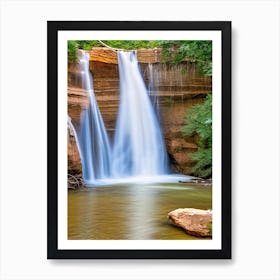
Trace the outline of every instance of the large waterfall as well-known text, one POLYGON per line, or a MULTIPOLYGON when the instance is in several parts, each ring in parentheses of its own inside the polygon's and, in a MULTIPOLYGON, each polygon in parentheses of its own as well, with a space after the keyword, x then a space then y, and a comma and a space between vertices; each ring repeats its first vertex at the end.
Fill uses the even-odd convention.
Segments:
POLYGON ((88 96, 88 107, 82 112, 80 128, 78 134, 80 149, 80 153, 82 164, 83 179, 86 185, 92 185, 98 179, 108 178, 111 173, 111 151, 107 134, 95 97, 94 93, 92 77, 89 68, 89 55, 83 51, 79 51, 79 60, 78 69, 81 76, 82 86, 86 91, 88 96))
MULTIPOLYGON (((89 69, 89 55, 83 51, 79 51, 78 73, 83 88, 87 92, 88 98, 88 105, 83 111, 81 115, 80 126, 77 133, 69 117, 68 122, 70 127, 74 132, 80 154, 82 165, 82 170, 84 183, 89 186, 131 180, 143 180, 148 178, 157 181, 158 178, 169 173, 169 166, 167 154, 157 113, 158 105, 158 101, 154 93, 151 93, 153 86, 152 73, 154 72, 150 65, 150 83, 149 90, 145 85, 136 56, 136 51, 126 52, 118 51, 118 62, 120 86, 120 96, 119 107, 113 143, 110 144, 101 114, 95 98, 91 73, 89 69)), ((163 176, 167 180, 167 176, 163 176)))
POLYGON ((168 166, 166 149, 158 119, 139 68, 135 51, 129 52, 118 51, 118 61, 120 84, 120 100, 119 111, 117 119, 113 149, 112 160, 112 175, 117 178, 133 176, 152 176, 164 174, 168 173, 168 166))

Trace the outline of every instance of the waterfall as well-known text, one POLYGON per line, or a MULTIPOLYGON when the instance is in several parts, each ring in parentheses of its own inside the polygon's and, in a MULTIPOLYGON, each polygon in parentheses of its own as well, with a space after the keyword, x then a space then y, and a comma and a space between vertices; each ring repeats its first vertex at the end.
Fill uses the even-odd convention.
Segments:
POLYGON ((108 178, 111 173, 111 163, 110 154, 111 154, 109 142, 106 130, 95 98, 92 77, 89 68, 89 55, 83 51, 79 51, 79 60, 78 69, 81 76, 82 86, 86 91, 88 96, 88 106, 82 113, 80 127, 78 134, 80 149, 80 153, 82 164, 82 168, 83 178, 86 185, 91 185, 98 179, 108 178))
POLYGON ((153 70, 155 69, 154 68, 152 63, 149 63, 148 66, 149 85, 149 95, 151 99, 152 104, 156 112, 158 117, 159 117, 159 99, 157 93, 157 86, 156 82, 158 79, 158 72, 153 70))
POLYGON ((164 140, 158 120, 138 65, 135 51, 129 52, 118 51, 118 62, 120 82, 120 103, 116 126, 112 158, 112 171, 113 177, 117 178, 133 176, 154 176, 168 173, 168 163, 164 140))
POLYGON ((67 119, 69 129, 70 131, 70 135, 72 134, 74 137, 76 142, 77 148, 80 156, 81 158, 81 147, 79 141, 79 139, 75 128, 73 124, 70 116, 68 114, 68 121, 67 119))

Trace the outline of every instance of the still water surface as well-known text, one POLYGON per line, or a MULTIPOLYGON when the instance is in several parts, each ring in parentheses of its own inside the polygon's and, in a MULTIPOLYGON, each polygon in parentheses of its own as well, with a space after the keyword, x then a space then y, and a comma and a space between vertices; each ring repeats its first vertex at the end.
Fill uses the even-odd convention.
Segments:
POLYGON ((160 183, 141 184, 131 183, 129 184, 111 185, 87 188, 75 191, 68 191, 68 239, 77 240, 106 240, 110 239, 117 240, 124 239, 131 240, 162 239, 160 240, 181 239, 202 239, 200 238, 188 235, 182 230, 169 224, 166 217, 167 213, 178 208, 189 208, 212 209, 212 187, 189 183, 180 184, 176 183, 160 183))

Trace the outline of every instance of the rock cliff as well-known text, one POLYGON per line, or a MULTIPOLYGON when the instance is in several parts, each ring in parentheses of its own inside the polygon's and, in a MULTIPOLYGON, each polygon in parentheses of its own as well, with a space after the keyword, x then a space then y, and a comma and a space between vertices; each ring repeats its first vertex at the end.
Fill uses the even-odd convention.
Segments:
MULTIPOLYGON (((184 62, 176 65, 161 63, 161 49, 144 49, 137 51, 138 60, 147 86, 151 85, 151 70, 153 73, 154 81, 151 90, 151 95, 157 95, 159 99, 160 109, 160 118, 168 153, 174 170, 191 175, 191 168, 194 164, 188 155, 198 149, 194 139, 184 137, 181 132, 185 115, 192 106, 203 101, 206 95, 212 91, 211 85, 212 83, 211 79, 200 75, 196 63, 184 62)), ((116 52, 107 48, 93 48, 90 52, 90 71, 92 72, 95 95, 110 138, 113 137, 118 107, 119 97, 119 84, 117 58, 116 52)), ((74 64, 69 64, 68 69, 68 112, 76 128, 79 124, 81 110, 87 105, 87 97, 85 92, 81 88, 81 83, 74 64)), ((78 171, 81 169, 79 158, 77 154, 77 149, 74 148, 73 136, 70 135, 70 141, 68 141, 68 160, 70 169, 78 171)))

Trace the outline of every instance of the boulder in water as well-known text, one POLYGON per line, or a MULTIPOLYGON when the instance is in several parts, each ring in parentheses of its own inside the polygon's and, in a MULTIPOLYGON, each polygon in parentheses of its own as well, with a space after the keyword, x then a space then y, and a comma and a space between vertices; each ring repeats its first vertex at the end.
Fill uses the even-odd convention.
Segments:
POLYGON ((205 210, 190 208, 180 208, 175 210, 168 213, 167 217, 170 222, 176 226, 183 228, 188 234, 201 237, 207 237, 212 236, 212 210, 205 210))

